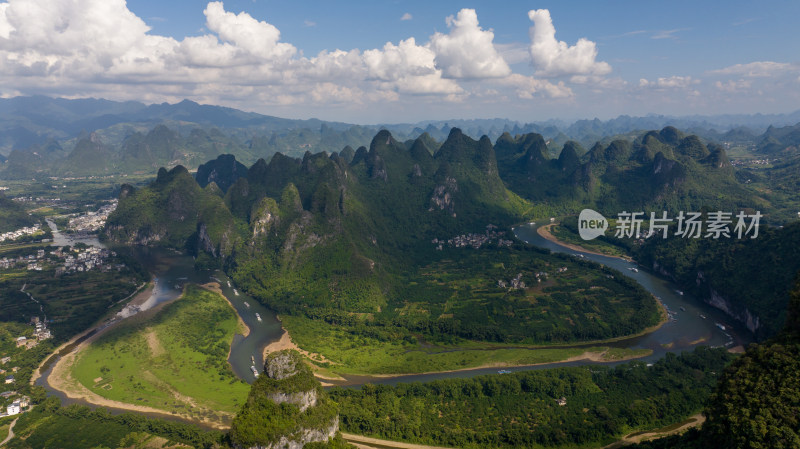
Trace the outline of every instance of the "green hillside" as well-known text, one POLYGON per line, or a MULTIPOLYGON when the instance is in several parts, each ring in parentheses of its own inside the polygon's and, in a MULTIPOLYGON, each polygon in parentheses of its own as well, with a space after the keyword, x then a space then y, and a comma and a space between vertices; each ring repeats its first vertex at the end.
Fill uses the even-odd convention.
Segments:
POLYGON ((22 206, 7 197, 0 191, 0 217, 3 217, 0 221, 0 233, 3 233, 11 231, 24 227, 30 226, 34 224, 34 220, 25 210, 22 206))
POLYGON ((186 249, 194 253, 207 254, 213 257, 230 255, 239 238, 240 225, 228 211, 220 197, 210 188, 202 189, 184 167, 178 166, 169 171, 162 168, 158 171, 157 179, 146 188, 136 189, 128 185, 122 186, 119 206, 109 218, 103 233, 103 237, 117 243, 132 244, 154 244, 186 249))
POLYGON ((579 143, 567 142, 557 159, 549 157, 549 151, 542 136, 533 133, 514 137, 506 133, 496 141, 500 174, 510 189, 532 201, 550 204, 555 213, 576 213, 587 206, 606 214, 615 214, 624 210, 695 211, 707 207, 719 210, 766 209, 770 204, 737 180, 730 162, 723 148, 712 144, 705 145, 696 135, 685 136, 675 128, 667 127, 658 132, 651 131, 634 140, 614 140, 607 144, 596 143, 585 155, 579 143))

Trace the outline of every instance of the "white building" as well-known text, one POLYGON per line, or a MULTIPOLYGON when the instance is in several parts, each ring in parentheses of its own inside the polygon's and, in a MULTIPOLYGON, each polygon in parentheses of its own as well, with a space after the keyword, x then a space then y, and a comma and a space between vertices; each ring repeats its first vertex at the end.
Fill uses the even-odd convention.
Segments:
POLYGON ((17 399, 16 401, 15 401, 11 404, 7 406, 7 415, 10 416, 19 414, 21 410, 20 403, 17 399))

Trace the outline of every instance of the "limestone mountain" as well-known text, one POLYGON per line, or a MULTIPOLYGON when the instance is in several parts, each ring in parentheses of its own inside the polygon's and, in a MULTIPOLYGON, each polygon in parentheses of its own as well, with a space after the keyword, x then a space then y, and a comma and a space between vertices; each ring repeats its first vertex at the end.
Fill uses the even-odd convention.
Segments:
POLYGON ((338 433, 339 425, 338 406, 330 399, 298 352, 291 350, 285 350, 269 354, 266 359, 263 372, 253 384, 246 402, 232 423, 230 436, 233 447, 239 449, 299 449, 315 443, 314 447, 331 449, 349 447, 342 440, 338 433))
POLYGON ((239 236, 238 223, 226 208, 221 198, 211 190, 201 188, 184 167, 178 166, 169 171, 163 168, 158 171, 157 179, 145 188, 137 189, 125 184, 121 189, 119 206, 109 218, 103 232, 103 237, 113 242, 128 244, 147 244, 162 245, 187 249, 194 253, 207 254, 213 257, 225 257, 231 254, 239 236))
POLYGON ((97 175, 101 174, 110 173, 114 157, 114 152, 110 147, 103 143, 98 134, 92 133, 89 135, 79 139, 71 153, 59 164, 58 171, 64 175, 75 176, 97 175))
POLYGON ((209 183, 214 183, 220 188, 222 192, 227 192, 228 188, 236 182, 239 178, 247 176, 247 167, 236 160, 234 155, 230 154, 224 154, 217 157, 216 159, 200 165, 195 176, 195 178, 201 187, 206 187, 209 183))
POLYGON ((651 131, 632 141, 618 139, 606 144, 598 142, 585 154, 579 154, 582 149, 577 142, 566 142, 558 159, 550 158, 544 139, 539 134, 529 134, 513 137, 506 133, 495 142, 500 174, 510 189, 532 201, 550 204, 556 213, 574 213, 578 208, 591 207, 609 214, 615 214, 625 210, 664 210, 674 212, 681 210, 699 210, 705 207, 727 210, 764 207, 767 203, 738 181, 724 149, 717 145, 704 143, 695 135, 686 136, 676 128, 667 127, 659 131, 651 131))

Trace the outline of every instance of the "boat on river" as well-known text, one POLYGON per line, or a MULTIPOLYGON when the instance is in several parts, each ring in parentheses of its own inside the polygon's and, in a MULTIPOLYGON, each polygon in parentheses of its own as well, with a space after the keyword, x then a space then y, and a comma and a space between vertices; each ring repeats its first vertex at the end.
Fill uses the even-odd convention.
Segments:
POLYGON ((259 313, 255 313, 255 315, 258 321, 261 322, 262 320, 262 319, 259 313))
POLYGON ((257 378, 259 377, 259 373, 256 367, 255 366, 251 366, 250 368, 255 378, 257 378))
POLYGON ((239 296, 239 293, 238 292, 234 287, 233 291, 236 296, 239 296))
POLYGON ((508 370, 500 370, 499 369, 498 374, 509 374, 512 372, 508 370))
POLYGON ((228 287, 231 288, 232 284, 231 286, 231 283, 229 279, 227 282, 228 287))
POLYGON ((245 308, 250 308, 250 304, 246 301, 245 300, 244 305, 247 307, 245 308))

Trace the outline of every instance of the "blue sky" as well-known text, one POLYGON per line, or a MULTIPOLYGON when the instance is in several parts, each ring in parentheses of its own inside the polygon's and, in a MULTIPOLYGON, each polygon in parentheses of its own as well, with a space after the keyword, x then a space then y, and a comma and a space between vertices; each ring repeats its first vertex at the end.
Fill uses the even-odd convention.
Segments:
POLYGON ((93 97, 150 102, 177 102, 184 98, 280 116, 304 118, 314 117, 360 123, 415 121, 430 119, 503 117, 523 121, 659 114, 773 113, 794 111, 800 106, 800 42, 795 23, 800 14, 800 1, 745 2, 741 1, 572 1, 568 2, 470 1, 287 1, 245 0, 224 2, 115 0, 12 0, 0 4, 0 96, 39 94, 70 97, 93 97))

